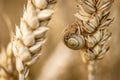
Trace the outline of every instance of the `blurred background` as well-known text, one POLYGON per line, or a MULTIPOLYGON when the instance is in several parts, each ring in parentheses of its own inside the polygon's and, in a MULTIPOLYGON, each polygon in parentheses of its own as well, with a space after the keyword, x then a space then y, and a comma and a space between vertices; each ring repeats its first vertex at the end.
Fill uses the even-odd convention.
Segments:
MULTIPOLYGON (((47 41, 42 50, 41 53, 43 53, 40 58, 38 62, 31 66, 31 70, 30 75, 31 80, 87 80, 87 65, 83 63, 80 55, 80 51, 74 51, 69 49, 65 46, 64 45, 62 41, 62 34, 65 27, 69 24, 73 22, 74 22, 75 19, 73 15, 77 10, 76 4, 76 0, 58 0, 58 2, 55 7, 55 12, 48 26, 50 27, 50 29, 47 34, 46 36, 48 40, 47 41)), ((120 4, 120 0, 115 0, 111 10, 111 16, 115 18, 115 19, 111 26, 110 27, 110 31, 112 31, 112 38, 110 42, 110 46, 111 46, 109 53, 106 55, 104 59, 99 61, 97 65, 96 80, 120 80, 120 4)), ((10 38, 9 31, 12 30, 14 31, 15 27, 15 25, 19 25, 20 19, 21 16, 22 18, 23 8, 25 4, 26 4, 27 0, 0 0, 0 45, 8 46, 7 45, 8 43, 10 38)))

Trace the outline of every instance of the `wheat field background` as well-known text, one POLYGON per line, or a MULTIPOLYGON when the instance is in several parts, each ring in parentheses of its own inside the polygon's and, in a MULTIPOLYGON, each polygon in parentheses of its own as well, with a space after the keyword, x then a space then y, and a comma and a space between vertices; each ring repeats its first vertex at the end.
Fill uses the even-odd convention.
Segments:
MULTIPOLYGON (((45 45, 43 46, 42 53, 43 53, 40 58, 38 62, 34 64, 31 68, 30 76, 31 80, 87 80, 87 68, 86 64, 83 63, 79 51, 74 51, 67 48, 62 42, 62 33, 64 29, 68 24, 72 23, 75 19, 73 15, 77 10, 76 5, 76 0, 58 0, 58 2, 56 6, 55 7, 55 12, 49 24, 50 29, 47 34, 47 41, 45 45)), ((110 41, 110 46, 111 46, 110 50, 103 60, 100 60, 97 65, 96 80, 120 80, 120 4, 120 0, 115 0, 111 10, 111 17, 112 15, 115 19, 110 28, 110 31, 112 31, 112 37, 110 41)), ((19 25, 21 15, 22 16, 24 5, 26 4, 27 0, 0 0, 0 45, 2 45, 6 46, 8 43, 10 38, 9 35, 9 29, 13 30, 13 32, 15 28, 15 24, 18 25, 19 25)))

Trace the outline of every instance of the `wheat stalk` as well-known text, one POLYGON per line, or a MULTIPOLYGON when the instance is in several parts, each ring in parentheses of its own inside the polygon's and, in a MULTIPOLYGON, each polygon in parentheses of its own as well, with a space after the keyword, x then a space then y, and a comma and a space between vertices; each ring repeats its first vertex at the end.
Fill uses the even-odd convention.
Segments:
POLYGON ((109 49, 108 43, 108 39, 109 40, 111 36, 111 32, 108 31, 109 26, 113 20, 114 19, 109 18, 110 13, 110 9, 113 2, 113 0, 81 0, 83 1, 79 2, 78 6, 79 8, 79 12, 74 15, 81 21, 81 35, 83 35, 85 40, 86 44, 83 50, 82 50, 83 52, 82 57, 85 62, 88 62, 88 70, 89 74, 88 76, 88 80, 94 80, 95 78, 96 64, 97 60, 99 60, 103 58, 106 54, 109 49))
POLYGON ((1 49, 0 58, 0 80, 16 80, 17 75, 14 73, 16 73, 16 69, 14 69, 15 67, 15 62, 14 57, 12 53, 11 46, 11 44, 9 44, 6 50, 2 45, 1 49))
POLYGON ((12 42, 12 48, 14 55, 16 59, 16 67, 19 74, 19 80, 23 80, 27 79, 28 73, 29 75, 29 66, 30 66, 37 61, 37 60, 41 54, 41 50, 42 46, 46 41, 45 34, 47 33, 45 32, 49 30, 49 28, 47 26, 48 23, 51 18, 51 15, 52 17, 54 11, 53 8, 56 2, 56 0, 28 0, 27 6, 28 7, 24 9, 24 13, 22 18, 21 19, 20 23, 20 27, 16 26, 16 33, 13 38, 11 42, 12 42))

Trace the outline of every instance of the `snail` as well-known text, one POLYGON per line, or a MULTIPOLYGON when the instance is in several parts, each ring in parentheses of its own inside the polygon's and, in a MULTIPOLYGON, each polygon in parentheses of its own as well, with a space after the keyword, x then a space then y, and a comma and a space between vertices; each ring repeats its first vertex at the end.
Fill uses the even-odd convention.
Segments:
POLYGON ((81 27, 81 23, 77 21, 78 22, 75 22, 69 25, 68 26, 65 30, 64 38, 64 42, 66 46, 74 50, 78 50, 84 47, 85 45, 85 41, 83 35, 80 33, 82 32, 81 27))
POLYGON ((64 37, 64 42, 66 46, 74 50, 78 50, 84 47, 85 43, 85 41, 82 35, 74 34, 68 35, 70 34, 66 34, 64 37))

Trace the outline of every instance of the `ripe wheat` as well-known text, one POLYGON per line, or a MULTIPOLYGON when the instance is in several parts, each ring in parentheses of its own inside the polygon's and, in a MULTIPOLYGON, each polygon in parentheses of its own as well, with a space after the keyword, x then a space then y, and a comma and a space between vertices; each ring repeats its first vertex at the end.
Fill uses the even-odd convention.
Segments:
POLYGON ((0 80, 16 80, 17 76, 16 74, 15 63, 14 57, 12 53, 11 46, 11 44, 9 44, 6 50, 2 45, 1 49, 0 58, 0 80))
POLYGON ((95 78, 94 73, 95 75, 95 70, 96 66, 95 65, 97 60, 99 60, 103 58, 106 54, 109 49, 108 42, 111 37, 111 32, 108 31, 109 27, 109 26, 113 20, 112 18, 109 18, 110 14, 110 9, 112 5, 113 1, 114 0, 80 0, 80 1, 78 0, 78 4, 77 6, 79 11, 75 14, 75 16, 77 19, 77 21, 71 25, 68 26, 65 31, 64 41, 67 46, 72 49, 77 50, 81 49, 82 53, 81 53, 83 60, 83 61, 88 63, 88 73, 89 71, 88 79, 90 80, 94 80, 95 78))
POLYGON ((41 50, 42 46, 46 41, 45 35, 46 33, 49 29, 47 26, 48 23, 51 18, 51 16, 52 16, 54 12, 53 8, 56 2, 56 0, 28 0, 27 6, 28 7, 24 8, 24 13, 22 19, 21 17, 20 26, 21 27, 17 26, 16 27, 16 33, 13 37, 11 42, 12 44, 12 48, 16 61, 16 68, 19 74, 19 80, 23 80, 27 79, 29 72, 29 66, 30 66, 37 61, 37 60, 40 56, 41 54, 41 50))
POLYGON ((102 59, 106 54, 109 49, 108 42, 111 37, 111 32, 108 31, 109 26, 113 20, 112 18, 109 18, 110 13, 110 9, 112 5, 113 1, 114 0, 83 0, 78 4, 79 10, 79 12, 74 15, 77 17, 80 21, 81 19, 82 27, 83 25, 82 30, 82 32, 81 32, 85 39, 86 43, 85 49, 83 51, 83 56, 82 54, 83 60, 88 62, 88 70, 89 74, 88 76, 88 80, 94 80, 95 78, 96 61, 102 59))

